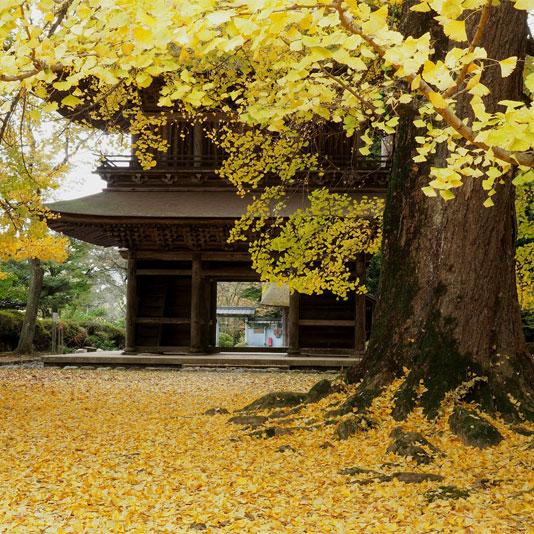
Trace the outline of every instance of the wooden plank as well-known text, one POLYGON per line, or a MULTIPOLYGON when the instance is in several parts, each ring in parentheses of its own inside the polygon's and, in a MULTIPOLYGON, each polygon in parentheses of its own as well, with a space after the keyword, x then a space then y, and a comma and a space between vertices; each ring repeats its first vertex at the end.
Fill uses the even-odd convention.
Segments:
POLYGON ((191 328, 191 336, 190 341, 191 347, 191 352, 200 352, 202 349, 202 320, 201 316, 202 310, 201 294, 202 286, 202 274, 201 255, 198 253, 194 253, 192 261, 191 296, 191 320, 190 324, 191 328))
POLYGON ((235 347, 215 347, 219 353, 261 353, 285 355, 287 352, 287 347, 279 347, 249 346, 239 347, 233 346, 235 347))
POLYGON ((137 351, 139 353, 163 353, 170 352, 178 353, 189 354, 191 348, 187 346, 159 346, 161 345, 156 346, 140 345, 137 351))
POLYGON ((140 276, 191 276, 191 269, 185 269, 159 268, 157 269, 137 269, 137 275, 140 276))
POLYGON ((288 354, 298 354, 300 350, 299 339, 299 334, 300 296, 296 291, 290 294, 288 321, 288 334, 289 338, 288 343, 288 354))
POLYGON ((216 312, 217 306, 217 282, 213 281, 207 281, 210 286, 210 302, 209 306, 210 310, 209 317, 209 330, 208 328, 209 335, 208 346, 213 348, 213 350, 217 350, 215 348, 217 344, 216 334, 217 322, 216 312))
POLYGON ((126 355, 119 353, 95 353, 42 356, 45 365, 65 365, 69 364, 88 365, 119 365, 176 366, 187 365, 211 367, 218 366, 245 367, 298 367, 345 368, 356 364, 361 360, 353 357, 317 356, 298 356, 292 357, 285 354, 258 354, 253 352, 240 354, 192 355, 185 354, 187 347, 158 347, 157 352, 164 352, 168 349, 180 349, 181 354, 148 354, 126 355))
POLYGON ((135 352, 136 348, 135 334, 137 310, 138 306, 136 267, 136 260, 133 253, 130 251, 128 262, 127 289, 126 329, 125 352, 135 352))
POLYGON ((190 320, 188 318, 166 317, 138 317, 136 321, 139 324, 189 324, 190 320))
MULTIPOLYGON (((355 351, 360 352, 365 351, 366 337, 366 305, 365 294, 360 294, 356 293, 355 298, 355 351)), ((356 275, 359 279, 360 285, 365 283, 365 254, 361 254, 357 256, 356 265, 356 275)))
MULTIPOLYGON (((147 250, 145 251, 137 251, 136 255, 137 259, 154 260, 176 260, 191 261, 193 256, 193 252, 188 252, 153 250, 147 250)), ((246 252, 215 252, 203 252, 202 257, 203 261, 242 261, 250 263, 250 255, 246 252)))
POLYGON ((351 327, 355 325, 355 320, 333 320, 323 319, 325 320, 317 319, 308 319, 304 320, 300 319, 298 324, 301 326, 319 326, 342 327, 351 327))

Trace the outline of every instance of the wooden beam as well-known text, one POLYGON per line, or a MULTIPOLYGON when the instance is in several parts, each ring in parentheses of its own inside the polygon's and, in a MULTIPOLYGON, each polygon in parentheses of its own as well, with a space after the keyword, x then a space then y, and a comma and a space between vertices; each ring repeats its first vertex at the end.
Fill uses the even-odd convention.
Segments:
POLYGON ((142 353, 142 352, 158 354, 169 353, 179 353, 184 355, 189 353, 189 347, 185 346, 165 346, 161 345, 153 346, 145 345, 147 346, 140 346, 136 349, 138 349, 138 353, 142 353))
POLYGON ((215 352, 218 340, 216 339, 217 323, 217 318, 216 314, 217 306, 217 282, 213 281, 207 281, 210 286, 210 304, 209 302, 210 309, 208 329, 209 334, 208 345, 211 349, 212 346, 215 352))
POLYGON ((240 279, 249 280, 255 280, 259 281, 259 276, 248 263, 244 263, 241 265, 230 265, 226 266, 212 267, 208 264, 202 272, 203 277, 223 279, 227 279, 231 281, 240 281, 240 279))
POLYGON ((247 272, 238 269, 234 270, 206 269, 208 270, 203 271, 202 276, 208 278, 215 279, 218 281, 228 281, 232 282, 247 281, 261 281, 257 273, 251 272, 247 272))
POLYGON ((288 347, 288 354, 298 354, 300 351, 299 337, 300 299, 300 295, 296 292, 291 292, 289 302, 288 327, 288 334, 289 338, 288 347))
POLYGON ((164 268, 160 269, 137 269, 137 276, 191 276, 191 269, 173 269, 171 268, 167 269, 164 268))
MULTIPOLYGON (((366 335, 366 299, 365 294, 355 293, 355 351, 358 353, 365 351, 366 335)), ((361 254, 357 256, 356 265, 356 276, 358 277, 360 285, 365 283, 365 254, 361 254)))
POLYGON ((138 317, 135 321, 139 324, 190 324, 190 320, 188 318, 166 317, 138 317))
POLYGON ((191 333, 190 346, 191 352, 202 352, 202 326, 201 322, 202 304, 201 299, 202 301, 202 261, 200 253, 194 253, 192 260, 191 295, 191 333))
MULTIPOLYGON (((155 250, 145 250, 143 251, 137 251, 136 257, 139 259, 154 260, 178 260, 191 261, 193 256, 193 252, 187 252, 155 250)), ((203 261, 241 261, 251 263, 250 255, 246 252, 219 252, 215 251, 211 252, 207 251, 202 253, 202 257, 203 261)))
POLYGON ((156 250, 147 250, 143 251, 139 250, 141 251, 137 251, 137 258, 140 260, 175 260, 192 261, 192 252, 179 252, 156 250))
POLYGON ((304 320, 299 320, 299 326, 317 326, 340 327, 351 327, 355 326, 355 320, 339 320, 317 319, 308 319, 304 320))
POLYGON ((128 255, 127 295, 126 324, 126 329, 125 352, 136 352, 136 346, 135 333, 136 327, 137 309, 138 305, 137 300, 137 285, 136 260, 133 252, 130 251, 128 255))

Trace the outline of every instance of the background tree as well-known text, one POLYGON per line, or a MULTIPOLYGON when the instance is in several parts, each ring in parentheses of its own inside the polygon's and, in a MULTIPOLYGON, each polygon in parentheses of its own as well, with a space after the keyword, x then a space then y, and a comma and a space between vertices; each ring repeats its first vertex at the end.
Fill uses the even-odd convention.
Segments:
POLYGON ((64 316, 75 318, 84 315, 98 315, 112 322, 123 323, 126 310, 127 261, 122 258, 116 249, 112 249, 96 246, 88 246, 87 252, 84 261, 85 268, 90 272, 91 280, 91 291, 84 294, 82 298, 73 299, 64 310, 64 316))
POLYGON ((64 257, 65 238, 51 235, 46 225, 45 217, 47 212, 42 203, 42 195, 57 187, 66 169, 65 165, 54 156, 59 146, 56 141, 48 140, 46 135, 40 130, 41 122, 34 118, 29 102, 17 94, 11 104, 23 108, 16 111, 11 107, 0 125, 0 261, 21 261, 34 258, 61 261, 64 257))
POLYGON ((28 290, 28 294, 25 313, 17 347, 15 351, 18 354, 32 354, 34 350, 33 342, 37 320, 40 297, 42 289, 44 272, 40 260, 32 258, 29 262, 31 268, 30 283, 28 290))
POLYGON ((85 324, 89 322, 116 323, 123 321, 125 296, 126 272, 125 262, 116 251, 93 246, 70 238, 66 247, 67 257, 63 263, 35 260, 20 262, 11 261, 0 265, 1 270, 6 274, 6 278, 0 281, 0 308, 8 310, 17 309, 25 309, 25 318, 17 351, 21 353, 30 353, 37 317, 50 318, 53 312, 58 312, 63 320, 72 320, 85 324))
POLYGON ((52 312, 59 312, 67 306, 72 305, 89 294, 94 282, 93 272, 88 260, 88 254, 91 247, 87 244, 70 238, 67 248, 67 257, 63 263, 47 262, 43 264, 44 277, 39 306, 43 317, 51 316, 52 312))

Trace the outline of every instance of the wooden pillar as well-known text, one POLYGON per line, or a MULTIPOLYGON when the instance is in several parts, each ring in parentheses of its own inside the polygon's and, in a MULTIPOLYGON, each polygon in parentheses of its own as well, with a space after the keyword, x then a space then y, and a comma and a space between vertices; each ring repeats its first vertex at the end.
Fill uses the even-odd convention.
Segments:
POLYGON ((193 167, 200 167, 202 163, 203 135, 203 126, 200 124, 194 124, 193 127, 193 167))
POLYGON ((190 348, 191 352, 202 352, 202 323, 201 319, 202 307, 202 284, 201 261, 201 255, 198 253, 194 253, 192 260, 191 296, 190 348))
POLYGON ((138 304, 137 285, 136 260, 133 252, 129 251, 128 256, 127 292, 126 326, 125 353, 129 353, 136 352, 136 343, 135 336, 138 304))
MULTIPOLYGON (((365 294, 355 293, 355 352, 360 353, 365 351, 366 335, 366 298, 365 294)), ((359 254, 356 260, 356 275, 359 280, 359 286, 365 283, 365 254, 359 254)))
POLYGON ((210 287, 210 303, 209 326, 209 345, 213 347, 213 351, 214 353, 218 343, 217 334, 217 282, 211 280, 209 281, 210 287))
POLYGON ((210 331, 211 299, 211 291, 212 287, 209 279, 204 277, 201 280, 201 332, 201 350, 204 352, 209 352, 211 343, 210 331))
POLYGON ((299 325, 300 315, 299 311, 300 301, 300 295, 296 292, 291 292, 289 302, 288 325, 288 333, 289 337, 288 350, 288 354, 297 354, 300 352, 299 331, 299 325))

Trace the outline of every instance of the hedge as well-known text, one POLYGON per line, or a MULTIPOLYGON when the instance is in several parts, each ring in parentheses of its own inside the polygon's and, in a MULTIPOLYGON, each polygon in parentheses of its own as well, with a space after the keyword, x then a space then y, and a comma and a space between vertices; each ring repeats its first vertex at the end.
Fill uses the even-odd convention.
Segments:
MULTIPOLYGON (((94 320, 79 323, 72 321, 62 321, 64 336, 64 344, 67 351, 75 350, 87 346, 91 346, 105 350, 117 350, 124 347, 124 331, 109 323, 94 320)), ((23 313, 15 310, 0 310, 0 352, 12 351, 16 348, 23 320, 23 313)), ((37 323, 34 341, 34 349, 39 352, 45 352, 51 350, 52 332, 52 319, 39 319, 37 323)))

